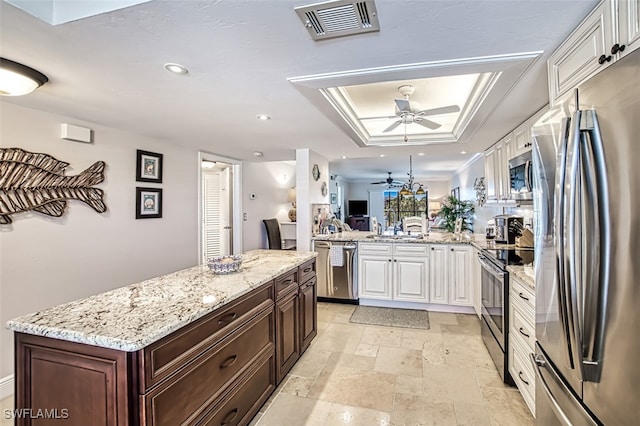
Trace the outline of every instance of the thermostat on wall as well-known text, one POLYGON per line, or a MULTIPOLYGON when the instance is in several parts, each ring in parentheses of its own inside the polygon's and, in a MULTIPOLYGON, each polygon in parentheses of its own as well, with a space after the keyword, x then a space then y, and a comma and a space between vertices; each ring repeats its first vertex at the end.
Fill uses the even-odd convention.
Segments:
POLYGON ((91 129, 73 125, 65 123, 61 123, 61 138, 68 140, 81 142, 86 143, 91 143, 91 129))

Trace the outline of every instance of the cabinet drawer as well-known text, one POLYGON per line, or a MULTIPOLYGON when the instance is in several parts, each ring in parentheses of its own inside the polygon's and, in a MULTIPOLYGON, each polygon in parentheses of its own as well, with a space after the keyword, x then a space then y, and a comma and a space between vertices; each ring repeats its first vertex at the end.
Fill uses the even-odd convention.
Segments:
POLYGON ((316 263, 315 259, 314 259, 302 265, 298 268, 298 272, 299 278, 300 283, 305 283, 316 275, 316 263))
POLYGON ((528 356, 523 353, 519 345, 513 345, 509 355, 513 356, 513 369, 511 373, 515 382, 530 410, 535 417, 535 374, 528 358, 528 356))
POLYGON ((535 310, 535 295, 533 290, 527 285, 523 283, 513 276, 510 281, 511 283, 511 293, 513 302, 522 309, 524 313, 530 312, 533 317, 535 310))
POLYGON ((394 244, 394 254, 398 255, 407 256, 416 256, 423 257, 428 255, 428 245, 424 244, 415 243, 413 244, 394 244))
POLYGON ((512 323, 511 331, 513 334, 514 338, 520 339, 523 344, 530 349, 532 353, 535 349, 535 328, 533 315, 529 315, 523 314, 517 306, 514 306, 512 318, 511 317, 512 323))
POLYGON ((164 425, 170 426, 193 422, 209 406, 219 397, 225 386, 250 364, 260 354, 267 352, 274 353, 273 335, 274 331, 274 318, 273 309, 267 309, 240 329, 206 352, 193 364, 179 373, 175 379, 166 381, 148 394, 143 396, 143 402, 146 424, 155 426, 164 425))
POLYGON ((142 358, 144 375, 144 383, 141 383, 141 393, 145 393, 149 389, 194 359, 206 349, 214 344, 235 327, 273 302, 273 284, 266 284, 224 307, 209 314, 192 324, 152 344, 143 350, 144 354, 142 358))
POLYGON ((287 293, 293 289, 298 287, 298 272, 297 268, 294 270, 286 273, 280 276, 275 279, 275 287, 276 299, 280 298, 283 294, 287 293))
POLYGON ((257 363, 257 368, 252 368, 247 376, 242 378, 238 384, 232 391, 229 397, 212 409, 196 426, 243 425, 248 424, 273 391, 275 387, 274 357, 272 356, 267 359, 257 363))
POLYGON ((365 254, 375 255, 382 256, 392 256, 392 244, 388 243, 387 244, 365 243, 360 243, 358 246, 358 255, 365 254))

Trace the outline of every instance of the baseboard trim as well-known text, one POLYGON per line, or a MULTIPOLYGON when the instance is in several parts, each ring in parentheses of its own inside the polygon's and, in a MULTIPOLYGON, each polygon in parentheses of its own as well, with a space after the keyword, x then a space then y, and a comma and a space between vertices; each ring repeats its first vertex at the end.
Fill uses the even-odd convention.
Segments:
POLYGON ((0 400, 10 396, 14 394, 14 375, 10 375, 0 379, 0 400))

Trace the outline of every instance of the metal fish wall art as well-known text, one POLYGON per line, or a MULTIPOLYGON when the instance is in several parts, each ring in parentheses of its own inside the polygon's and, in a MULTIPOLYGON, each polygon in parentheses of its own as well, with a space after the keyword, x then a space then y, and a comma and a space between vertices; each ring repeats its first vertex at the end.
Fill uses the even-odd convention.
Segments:
POLYGON ((11 215, 22 212, 33 211, 55 217, 62 217, 68 200, 78 200, 84 202, 100 213, 106 212, 107 208, 103 200, 104 192, 100 189, 92 187, 104 181, 104 171, 106 164, 102 161, 98 161, 76 176, 65 176, 64 172, 69 163, 58 160, 47 154, 29 152, 19 148, 0 148, 0 224, 10 224, 12 220, 11 215))

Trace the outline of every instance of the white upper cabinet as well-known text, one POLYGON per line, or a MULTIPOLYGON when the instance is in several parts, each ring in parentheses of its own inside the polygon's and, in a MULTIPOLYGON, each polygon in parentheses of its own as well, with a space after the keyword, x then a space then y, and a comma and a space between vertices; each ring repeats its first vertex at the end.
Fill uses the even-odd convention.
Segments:
POLYGON ((637 49, 640 44, 639 26, 640 20, 639 6, 640 0, 603 0, 560 46, 550 57, 548 63, 548 72, 550 104, 553 105, 571 95, 570 90, 631 51, 637 49))
POLYGON ((531 140, 531 125, 530 120, 528 120, 515 129, 513 133, 513 154, 511 158, 518 156, 526 152, 531 150, 532 145, 531 140))
POLYGON ((625 49, 620 54, 621 57, 640 47, 640 0, 618 0, 618 22, 619 46, 625 45, 625 49))
POLYGON ((484 163, 485 173, 486 197, 488 201, 496 201, 498 198, 497 183, 499 179, 499 175, 495 175, 497 170, 499 174, 499 168, 496 168, 496 149, 495 145, 488 149, 485 153, 484 163))

